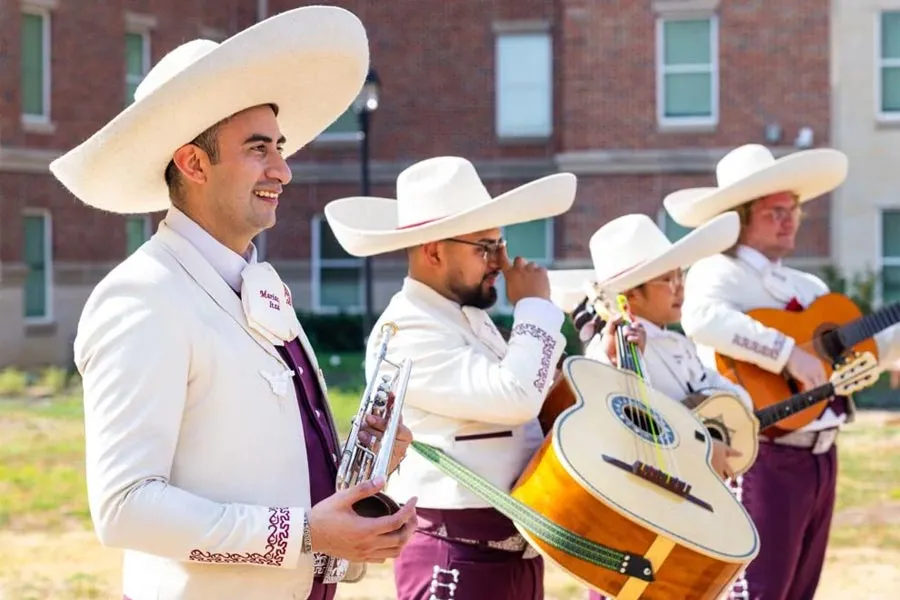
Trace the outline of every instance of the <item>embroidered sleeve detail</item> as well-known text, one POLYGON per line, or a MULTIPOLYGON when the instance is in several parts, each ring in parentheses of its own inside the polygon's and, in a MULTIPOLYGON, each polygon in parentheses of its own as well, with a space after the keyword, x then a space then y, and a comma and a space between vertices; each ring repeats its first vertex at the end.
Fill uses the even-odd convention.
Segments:
POLYGON ((269 511, 269 533, 265 549, 265 554, 255 553, 211 553, 196 549, 190 552, 189 560, 208 563, 251 564, 273 566, 278 567, 282 565, 287 550, 290 533, 290 508, 272 507, 269 511))
POLYGON ((512 330, 512 335, 528 335, 537 339, 542 343, 542 352, 541 365, 536 378, 533 383, 534 387, 541 392, 544 389, 551 366, 551 361, 556 342, 550 334, 533 324, 529 323, 522 323, 514 326, 512 330))
POLYGON ((735 335, 732 341, 734 344, 755 353, 773 360, 777 360, 785 346, 787 339, 784 335, 779 334, 772 346, 765 346, 744 336, 739 335, 735 335))

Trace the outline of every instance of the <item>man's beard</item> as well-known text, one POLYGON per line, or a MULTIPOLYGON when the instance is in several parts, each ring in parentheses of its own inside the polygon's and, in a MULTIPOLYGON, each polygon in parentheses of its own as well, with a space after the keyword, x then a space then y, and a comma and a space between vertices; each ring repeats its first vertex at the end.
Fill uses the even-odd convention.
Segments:
POLYGON ((487 309, 494 305, 497 301, 498 295, 496 287, 492 285, 488 288, 484 289, 484 283, 487 278, 496 274, 489 274, 478 284, 469 288, 458 287, 451 284, 451 290, 457 298, 458 303, 462 306, 471 306, 482 310, 487 309))

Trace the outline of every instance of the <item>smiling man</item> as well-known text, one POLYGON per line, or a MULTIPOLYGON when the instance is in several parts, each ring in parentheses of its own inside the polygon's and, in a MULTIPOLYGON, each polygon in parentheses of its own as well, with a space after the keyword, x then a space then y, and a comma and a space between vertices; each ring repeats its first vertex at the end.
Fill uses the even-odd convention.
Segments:
MULTIPOLYGON (((84 306, 75 343, 75 362, 83 377, 88 497, 94 526, 102 544, 124 549, 123 592, 129 600, 331 599, 337 582, 361 579, 365 563, 395 557, 414 531, 414 500, 393 516, 371 519, 356 515, 353 503, 382 489, 380 480, 335 492, 339 447, 318 363, 295 313, 288 288, 269 264, 257 262, 253 237, 275 225, 279 196, 292 177, 285 159, 321 132, 351 104, 369 69, 366 30, 355 16, 339 8, 311 7, 283 12, 219 44, 200 39, 178 46, 153 67, 136 91, 136 101, 96 134, 50 165, 55 176, 85 204, 114 213, 168 212, 155 235, 98 283, 84 306)), ((402 426, 392 462, 396 467, 412 437, 402 426)), ((374 418, 360 437, 367 437, 385 425, 374 418)))
MULTIPOLYGON (((503 490, 508 491, 544 438, 537 419, 566 343, 561 332, 564 314, 549 301, 549 282, 546 270, 519 257, 509 261, 500 228, 564 213, 574 201, 577 180, 570 173, 553 174, 491 198, 470 161, 456 157, 438 157, 418 162, 401 173, 397 181, 397 198, 350 198, 333 201, 324 211, 339 243, 351 254, 364 256, 406 249, 409 265, 408 275, 373 328, 376 333, 388 321, 400 328, 389 344, 388 359, 395 362, 408 358, 413 362, 404 403, 404 417, 417 439, 436 446, 503 490), (496 278, 503 275, 507 299, 514 308, 514 324, 507 344, 486 311, 497 301, 496 278)), ((543 597, 543 562, 504 515, 417 453, 412 453, 392 480, 387 492, 402 504, 417 496, 418 531, 394 564, 398 600, 536 600, 543 597)), ((369 378, 375 374, 373 351, 379 341, 375 335, 370 337, 366 368, 369 378)))

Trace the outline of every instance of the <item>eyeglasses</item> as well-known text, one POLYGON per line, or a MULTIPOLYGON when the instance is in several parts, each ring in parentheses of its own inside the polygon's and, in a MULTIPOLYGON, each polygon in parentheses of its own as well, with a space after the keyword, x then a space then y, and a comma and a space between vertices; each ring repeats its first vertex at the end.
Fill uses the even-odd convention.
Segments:
POLYGON ((507 244, 506 240, 502 238, 492 241, 484 241, 474 242, 453 238, 448 238, 443 241, 454 242, 481 248, 483 261, 487 262, 489 255, 494 256, 496 255, 506 248, 507 244))
POLYGON ((790 220, 799 220, 802 216, 802 211, 800 205, 796 205, 791 207, 774 206, 760 209, 759 212, 777 222, 782 222, 790 220))
POLYGON ((683 269, 679 269, 653 280, 646 282, 649 284, 664 285, 668 285, 671 291, 675 292, 679 288, 684 286, 685 272, 683 269))

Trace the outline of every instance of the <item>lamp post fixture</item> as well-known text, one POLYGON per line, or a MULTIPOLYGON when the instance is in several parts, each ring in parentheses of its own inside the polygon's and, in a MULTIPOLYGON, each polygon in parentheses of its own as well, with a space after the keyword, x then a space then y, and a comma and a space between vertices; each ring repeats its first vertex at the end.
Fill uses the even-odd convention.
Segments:
MULTIPOLYGON (((358 118, 359 125, 361 180, 361 196, 370 196, 369 167, 369 135, 370 115, 379 107, 380 81, 375 70, 370 68, 364 84, 352 107, 358 118)), ((364 260, 365 315, 363 323, 363 336, 364 342, 374 325, 373 312, 372 287, 372 258, 367 256, 364 260)))

